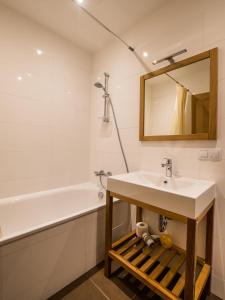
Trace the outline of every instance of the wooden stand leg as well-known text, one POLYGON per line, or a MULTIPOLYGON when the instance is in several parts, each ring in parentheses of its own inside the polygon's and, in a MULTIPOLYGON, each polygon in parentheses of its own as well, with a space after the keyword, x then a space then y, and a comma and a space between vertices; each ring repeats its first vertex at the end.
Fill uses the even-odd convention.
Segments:
POLYGON ((111 259, 108 255, 108 251, 112 248, 112 231, 113 213, 113 197, 110 196, 110 192, 108 190, 106 193, 106 222, 105 227, 106 225, 105 234, 105 267, 104 272, 106 277, 109 277, 111 274, 111 259))
MULTIPOLYGON (((213 229, 214 211, 214 204, 210 209, 207 214, 206 235, 205 258, 205 262, 211 266, 212 264, 213 245, 213 229)), ((211 281, 211 275, 208 279, 205 289, 206 295, 210 295, 211 281)))
POLYGON ((136 223, 143 221, 142 220, 142 208, 137 206, 136 207, 136 223))
POLYGON ((195 298, 195 278, 196 258, 196 230, 197 226, 196 221, 192 219, 188 219, 187 224, 187 231, 186 252, 186 265, 185 278, 184 299, 187 300, 194 300, 195 298))

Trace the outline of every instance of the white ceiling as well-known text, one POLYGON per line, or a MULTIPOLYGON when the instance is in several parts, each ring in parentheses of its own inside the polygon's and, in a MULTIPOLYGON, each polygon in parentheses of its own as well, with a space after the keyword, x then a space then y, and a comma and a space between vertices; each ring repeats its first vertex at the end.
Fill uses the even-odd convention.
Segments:
MULTIPOLYGON (((94 51, 102 47, 112 36, 103 29, 88 16, 71 0, 0 0, 2 2, 8 6, 20 12, 39 23, 47 27, 78 45, 90 51, 94 51)), ((87 9, 115 32, 120 35, 125 32, 137 22, 150 13, 151 13, 165 2, 165 0, 84 0, 83 5, 87 9)))

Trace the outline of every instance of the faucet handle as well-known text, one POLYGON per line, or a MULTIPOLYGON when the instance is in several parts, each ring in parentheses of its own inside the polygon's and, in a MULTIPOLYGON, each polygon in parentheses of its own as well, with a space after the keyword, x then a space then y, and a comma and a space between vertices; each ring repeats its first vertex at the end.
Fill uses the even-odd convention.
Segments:
POLYGON ((171 164, 172 163, 172 159, 167 157, 162 158, 166 161, 166 164, 171 164))
POLYGON ((101 171, 94 171, 94 174, 97 176, 103 176, 104 174, 104 170, 99 170, 101 171))

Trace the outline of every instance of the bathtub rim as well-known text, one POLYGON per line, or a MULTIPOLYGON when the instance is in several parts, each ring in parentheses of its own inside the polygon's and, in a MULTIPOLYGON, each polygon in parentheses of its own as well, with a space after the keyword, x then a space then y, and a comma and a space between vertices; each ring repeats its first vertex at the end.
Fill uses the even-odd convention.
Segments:
MULTIPOLYGON (((68 223, 84 216, 92 213, 96 211, 104 209, 106 205, 106 200, 105 202, 78 211, 74 214, 68 215, 65 217, 56 219, 54 223, 52 222, 48 222, 44 223, 39 226, 31 226, 29 231, 20 231, 15 232, 15 234, 0 238, 0 247, 5 246, 14 242, 33 235, 52 228, 59 226, 63 224, 68 223)), ((98 191, 99 189, 95 183, 89 182, 80 184, 61 188, 60 188, 28 194, 16 196, 5 198, 0 199, 0 204, 2 203, 1 200, 7 201, 7 203, 22 200, 28 199, 32 199, 37 197, 51 195, 56 194, 59 192, 82 189, 82 187, 86 187, 90 189, 98 191)), ((115 198, 113 200, 114 204, 118 203, 121 201, 115 198)))
POLYGON ((85 188, 88 190, 89 189, 95 190, 97 191, 100 189, 99 188, 96 183, 90 182, 83 182, 85 183, 80 183, 78 184, 61 187, 57 188, 39 191, 37 192, 22 194, 8 197, 0 198, 0 205, 6 203, 14 203, 18 201, 30 199, 34 199, 35 198, 40 197, 57 194, 61 192, 63 192, 75 190, 81 190, 85 188))

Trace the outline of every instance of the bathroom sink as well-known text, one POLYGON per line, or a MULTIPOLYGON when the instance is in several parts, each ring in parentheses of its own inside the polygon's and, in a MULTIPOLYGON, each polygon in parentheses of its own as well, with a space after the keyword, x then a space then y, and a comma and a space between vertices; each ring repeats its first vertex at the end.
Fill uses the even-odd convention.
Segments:
POLYGON ((111 192, 135 199, 159 208, 167 210, 174 213, 180 214, 189 218, 197 219, 208 205, 212 202, 215 197, 215 183, 211 181, 202 180, 184 177, 164 177, 162 174, 144 171, 140 171, 108 177, 107 188, 111 192))

